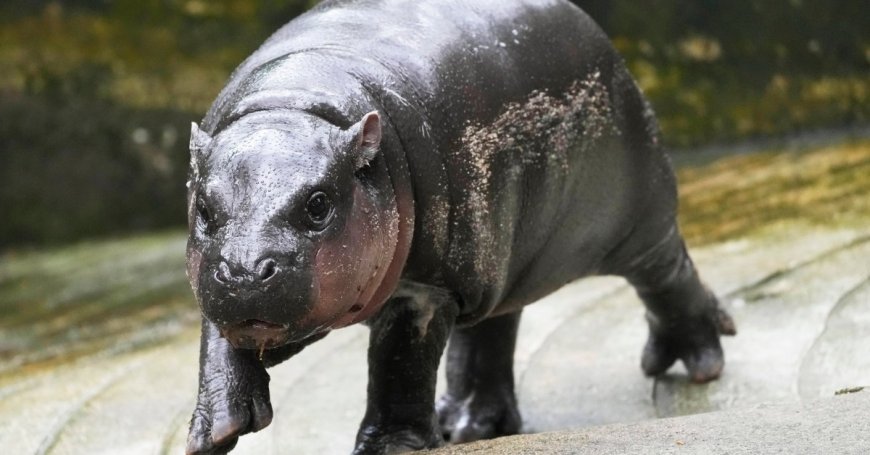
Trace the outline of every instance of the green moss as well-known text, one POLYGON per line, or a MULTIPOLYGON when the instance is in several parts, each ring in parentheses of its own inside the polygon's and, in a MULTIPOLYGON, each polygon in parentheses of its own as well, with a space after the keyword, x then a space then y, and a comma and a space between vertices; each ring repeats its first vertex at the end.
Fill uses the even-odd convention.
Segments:
POLYGON ((870 141, 860 140, 819 148, 800 151, 787 151, 777 150, 748 155, 725 156, 709 164, 681 168, 678 173, 680 182, 680 225, 688 242, 696 245, 721 241, 746 235, 768 225, 786 222, 799 222, 819 226, 846 225, 865 226, 870 219, 870 141))
POLYGON ((19 365, 59 358, 72 358, 97 349, 105 349, 126 335, 139 332, 144 333, 168 325, 181 329, 177 322, 195 320, 198 311, 184 273, 184 253, 185 235, 179 231, 122 239, 83 243, 59 249, 5 254, 0 263, 0 345, 0 371, 19 365))

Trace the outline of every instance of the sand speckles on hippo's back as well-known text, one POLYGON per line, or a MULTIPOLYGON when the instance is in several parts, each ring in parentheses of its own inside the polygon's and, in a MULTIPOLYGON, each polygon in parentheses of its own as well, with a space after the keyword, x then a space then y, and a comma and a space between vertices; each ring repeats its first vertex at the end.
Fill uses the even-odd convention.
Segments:
POLYGON ((539 90, 532 91, 524 102, 507 103, 494 121, 488 125, 468 124, 463 132, 457 158, 463 165, 463 176, 469 182, 467 192, 457 208, 466 212, 472 217, 475 228, 468 236, 456 236, 451 239, 451 261, 456 267, 471 262, 475 273, 483 277, 495 275, 497 259, 510 244, 505 242, 496 242, 493 223, 500 218, 492 213, 494 190, 509 182, 494 182, 493 167, 496 162, 513 163, 505 175, 509 179, 520 179, 526 167, 543 167, 548 172, 565 174, 578 157, 595 147, 602 137, 618 134, 613 122, 610 97, 598 71, 584 79, 573 82, 563 93, 553 94, 539 90))

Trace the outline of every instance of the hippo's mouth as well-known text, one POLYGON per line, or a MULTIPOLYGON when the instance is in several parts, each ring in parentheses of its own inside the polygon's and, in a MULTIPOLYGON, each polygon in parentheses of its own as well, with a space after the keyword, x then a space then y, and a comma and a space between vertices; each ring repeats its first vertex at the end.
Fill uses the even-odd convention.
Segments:
POLYGON ((262 352, 264 350, 282 346, 290 341, 291 332, 288 324, 276 324, 260 320, 252 319, 228 325, 220 328, 220 333, 231 344, 236 348, 249 349, 256 349, 262 352))

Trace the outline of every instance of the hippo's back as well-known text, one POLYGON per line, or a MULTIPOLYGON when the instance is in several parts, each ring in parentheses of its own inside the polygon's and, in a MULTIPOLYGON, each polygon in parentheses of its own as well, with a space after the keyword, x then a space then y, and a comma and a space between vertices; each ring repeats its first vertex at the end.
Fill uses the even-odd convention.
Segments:
MULTIPOLYGON (((208 126, 227 116, 238 103, 253 93, 279 88, 346 92, 340 73, 348 73, 371 89, 386 88, 395 95, 426 108, 422 115, 434 115, 440 109, 452 108, 451 119, 472 115, 482 117, 497 112, 506 99, 526 96, 530 77, 538 88, 556 88, 574 79, 565 72, 566 57, 580 65, 575 72, 585 74, 592 65, 607 65, 612 53, 606 37, 588 16, 566 0, 490 0, 421 2, 417 0, 326 0, 282 27, 236 69, 206 116, 206 132, 213 133, 208 126), (589 47, 580 56, 577 45, 582 42, 589 47)), ((455 135, 458 128, 441 124, 438 131, 453 130, 455 135)))

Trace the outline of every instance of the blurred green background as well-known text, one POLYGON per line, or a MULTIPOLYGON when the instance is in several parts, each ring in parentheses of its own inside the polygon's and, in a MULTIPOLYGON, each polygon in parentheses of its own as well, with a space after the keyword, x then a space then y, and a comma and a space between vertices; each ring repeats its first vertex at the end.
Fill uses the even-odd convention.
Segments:
MULTIPOLYGON (((189 121, 199 120, 226 80, 231 70, 275 29, 316 2, 311 0, 30 0, 10 1, 0 4, 0 205, 0 251, 66 243, 76 240, 183 226, 189 121)), ((667 143, 673 148, 688 148, 811 129, 866 125, 870 116, 870 18, 864 2, 852 0, 806 1, 788 0, 576 0, 605 28, 657 110, 667 143)))

